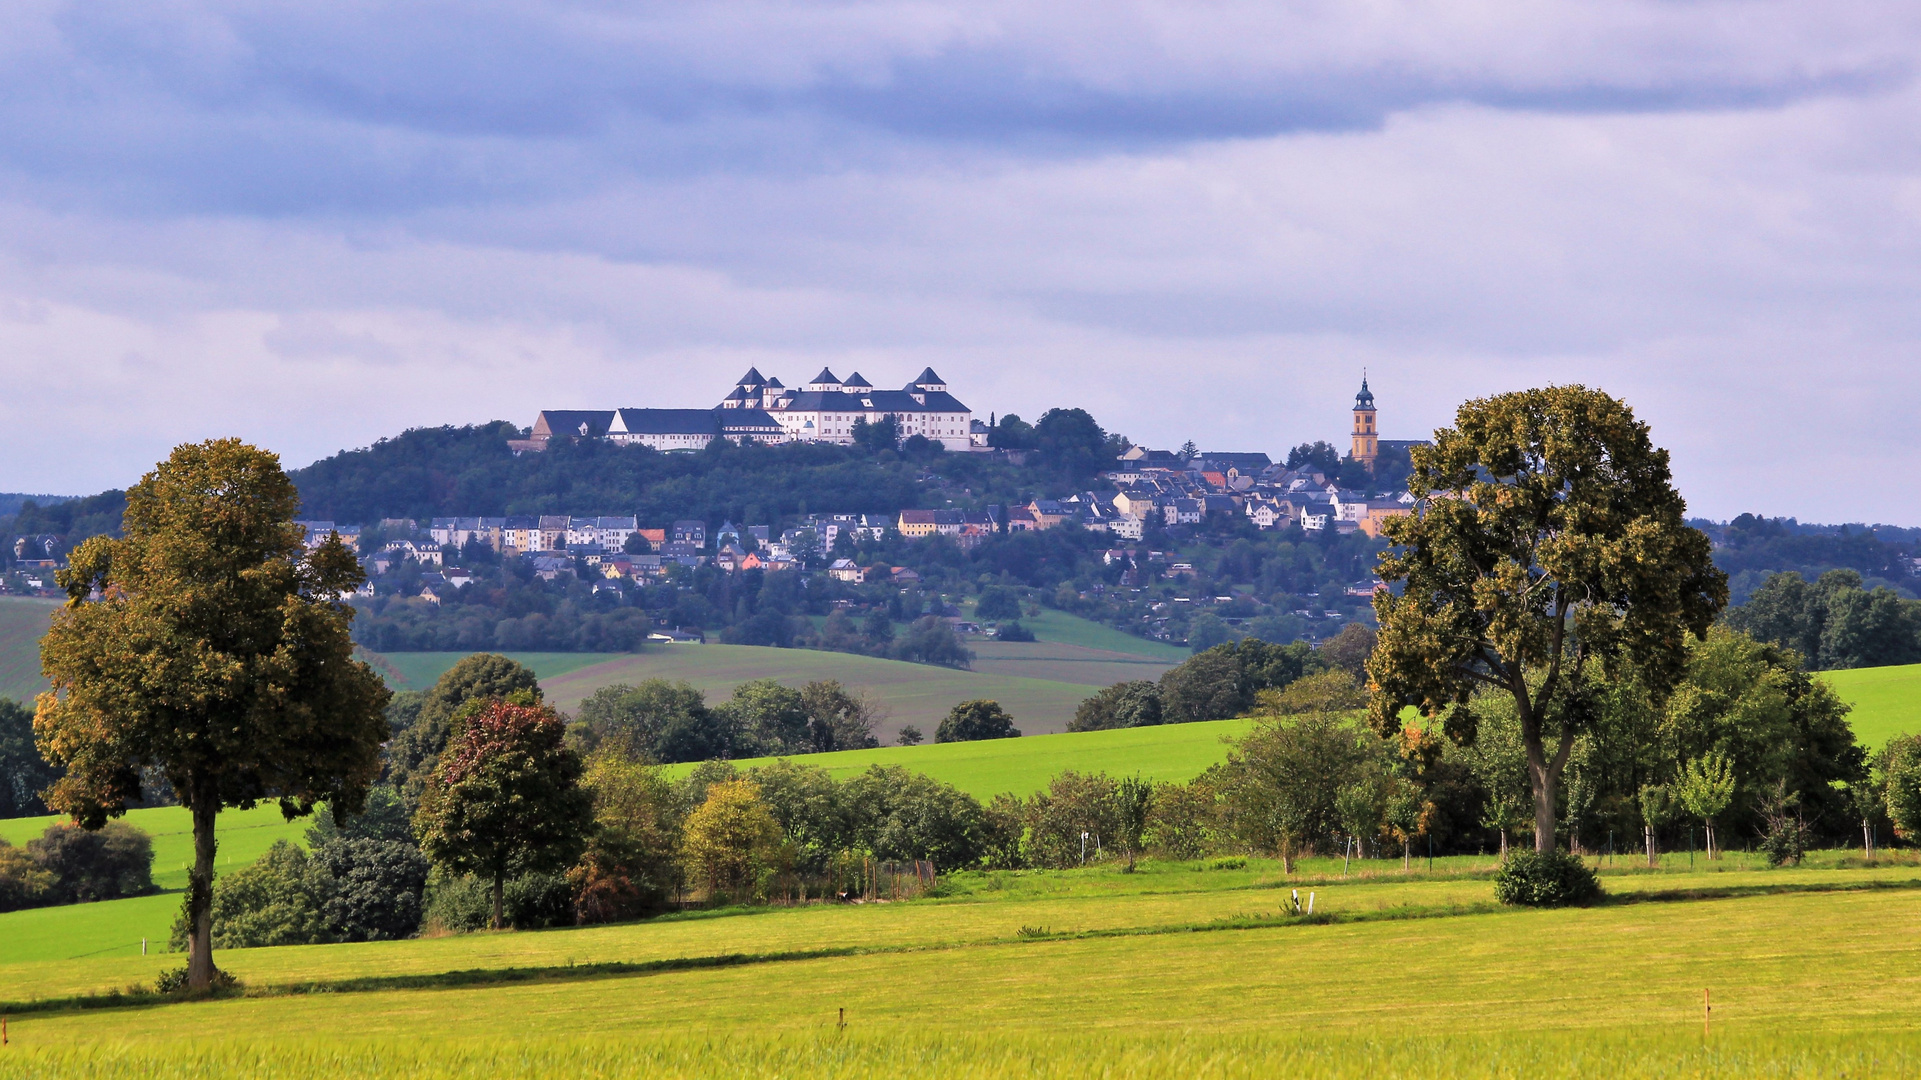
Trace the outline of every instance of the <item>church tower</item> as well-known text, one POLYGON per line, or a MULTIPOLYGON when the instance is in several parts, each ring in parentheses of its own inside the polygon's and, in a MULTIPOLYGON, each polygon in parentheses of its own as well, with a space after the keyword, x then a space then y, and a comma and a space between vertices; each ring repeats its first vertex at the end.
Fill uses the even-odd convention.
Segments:
POLYGON ((1375 403, 1364 374, 1363 383, 1353 411, 1352 445, 1351 456, 1372 469, 1378 456, 1378 434, 1375 403))

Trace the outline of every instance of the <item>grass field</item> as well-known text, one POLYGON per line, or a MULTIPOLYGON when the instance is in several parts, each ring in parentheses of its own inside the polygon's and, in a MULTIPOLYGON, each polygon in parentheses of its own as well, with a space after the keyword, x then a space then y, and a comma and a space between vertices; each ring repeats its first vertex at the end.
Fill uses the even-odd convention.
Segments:
POLYGON ((752 679, 771 678, 796 687, 814 679, 837 679, 847 685, 871 693, 890 714, 878 733, 889 742, 903 724, 913 724, 929 735, 955 703, 977 697, 999 700, 1025 732, 1063 731, 1079 703, 1093 691, 1089 686, 1046 679, 944 668, 847 654, 805 650, 709 644, 668 646, 622 657, 543 680, 548 699, 569 712, 597 688, 616 683, 636 683, 649 678, 684 679, 714 699, 730 694, 735 686, 752 679))
POLYGON ((40 673, 38 645, 47 628, 49 619, 58 606, 58 601, 19 597, 0 597, 0 696, 28 703, 48 686, 40 673))
POLYGON ((214 1001, 79 1009, 25 1005, 146 982, 179 957, 106 957, 0 965, 13 1041, 0 1075, 185 1074, 190 1065, 221 1073, 301 1077, 324 1070, 432 1075, 798 1075, 1281 1075, 1907 1075, 1921 1062, 1912 1016, 1921 1004, 1921 866, 1845 867, 1837 854, 1804 869, 1758 870, 1732 859, 1723 869, 1603 870, 1613 900, 1589 910, 1513 911, 1492 906, 1487 860, 1445 860, 1438 873, 1401 875, 1397 863, 1371 863, 1343 881, 1337 860, 1311 860, 1291 879, 1259 859, 1237 868, 1148 863, 1132 876, 1108 866, 1076 871, 953 875, 944 898, 897 903, 724 910, 622 925, 353 945, 225 951, 220 962, 244 981, 247 995, 214 1001), (1289 917, 1279 909, 1291 888, 1316 895, 1316 918, 1289 917), (1701 990, 1714 992, 1714 1035, 1701 1040, 1701 990))
MULTIPOLYGON (((1050 778, 1066 770, 1140 776, 1152 781, 1185 782, 1224 758, 1229 747, 1221 740, 1242 735, 1253 725, 1251 720, 1230 720, 1095 732, 1051 734, 1010 739, 845 751, 794 757, 794 762, 826 768, 836 779, 851 776, 877 764, 903 766, 955 786, 985 802, 1000 791, 1024 795, 1043 789, 1050 778)), ((744 768, 773 762, 772 758, 737 761, 744 768)), ((684 775, 693 764, 668 767, 672 775, 684 775)))
MULTIPOLYGON (((165 893, 146 897, 0 913, 0 965, 29 960, 63 960, 86 956, 139 956, 141 937, 152 939, 162 949, 185 887, 192 858, 191 823, 187 810, 177 807, 132 810, 123 819, 152 835, 155 849, 154 881, 165 893)), ((311 818, 286 822, 275 805, 224 811, 218 816, 216 868, 221 874, 252 864, 278 839, 303 840, 311 818)), ((0 837, 17 846, 41 834, 48 825, 63 818, 53 817, 0 819, 0 837)))
POLYGON ((1038 616, 1021 618, 1020 623, 1035 634, 1038 642, 1072 645, 1109 652, 1115 652, 1163 662, 1171 666, 1192 655, 1185 648, 1132 635, 1105 625, 1058 611, 1043 609, 1038 616))
MULTIPOLYGON (((471 653, 459 652, 425 652, 370 654, 362 652, 361 656, 370 662, 395 690, 424 690, 430 688, 450 667, 471 653)), ((543 681, 604 662, 629 656, 623 653, 569 653, 509 652, 503 654, 532 670, 543 681)))
POLYGON ((1859 740, 1865 746, 1879 748, 1895 735, 1921 733, 1921 664, 1900 666, 1833 671, 1820 674, 1853 708, 1849 718, 1859 740))

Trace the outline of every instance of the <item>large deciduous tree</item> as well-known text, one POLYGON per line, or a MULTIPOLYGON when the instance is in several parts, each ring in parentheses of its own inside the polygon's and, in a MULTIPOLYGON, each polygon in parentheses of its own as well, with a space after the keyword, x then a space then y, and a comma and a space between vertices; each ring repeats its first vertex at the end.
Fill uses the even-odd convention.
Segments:
POLYGON ((187 899, 190 989, 206 989, 214 976, 210 911, 217 813, 275 798, 290 819, 325 801, 343 813, 357 812, 380 768, 379 748, 389 731, 382 712, 390 695, 375 672, 352 657, 351 608, 340 599, 363 580, 356 559, 334 535, 309 552, 293 519, 300 497, 274 455, 232 439, 182 446, 128 492, 122 537, 94 537, 75 550, 57 579, 70 598, 41 644, 42 668, 53 689, 39 697, 35 728, 41 752, 66 773, 47 793, 47 803, 88 828, 99 828, 142 797, 142 768, 157 768, 192 815, 195 852, 187 899))
POLYGON ((1455 426, 1436 431, 1433 446, 1416 449, 1409 485, 1420 512, 1388 521, 1385 533, 1397 546, 1380 559, 1380 575, 1397 589, 1377 592, 1378 644, 1368 663, 1374 724, 1385 737, 1401 730, 1401 708, 1413 704, 1429 717, 1445 714, 1445 731, 1458 742, 1472 742, 1478 725, 1469 700, 1482 686, 1512 697, 1517 710, 1533 802, 1536 850, 1555 847, 1557 787, 1577 736, 1598 713, 1601 681, 1632 669, 1657 694, 1674 685, 1686 670, 1688 633, 1703 635, 1727 598, 1726 577, 1712 564, 1710 540, 1684 522, 1685 503, 1672 484, 1667 456, 1623 402, 1578 385, 1516 392, 1467 402, 1458 409, 1455 426))
POLYGON ((592 795, 580 786, 582 762, 565 743, 565 724, 551 707, 493 700, 473 702, 456 715, 453 731, 425 785, 415 823, 422 849, 431 861, 457 871, 483 876, 491 882, 493 928, 502 928, 504 883, 509 873, 557 872, 571 867, 582 852, 593 827, 592 795))

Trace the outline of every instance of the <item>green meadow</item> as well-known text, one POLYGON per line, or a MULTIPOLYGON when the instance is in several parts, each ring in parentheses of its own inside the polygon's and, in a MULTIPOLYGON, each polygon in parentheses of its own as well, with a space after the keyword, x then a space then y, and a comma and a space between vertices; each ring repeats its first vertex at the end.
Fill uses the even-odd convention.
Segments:
POLYGON ((28 703, 48 686, 40 673, 38 646, 53 613, 60 606, 58 601, 19 597, 0 597, 0 696, 28 703))
POLYGON ((1921 733, 1921 664, 1900 666, 1831 671, 1820 674, 1852 708, 1849 719, 1859 741, 1870 748, 1880 748, 1896 735, 1921 733))
POLYGON ((1908 863, 1863 867, 1833 852, 1796 869, 1766 870, 1736 859, 1711 869, 1671 857, 1660 871, 1602 867, 1611 898, 1587 910, 1508 910, 1491 903, 1490 859, 1452 859, 1405 874, 1398 863, 1308 859, 1291 878, 1273 864, 1146 864, 1134 875, 1109 866, 1069 871, 954 874, 935 897, 914 901, 717 910, 627 924, 365 944, 226 951, 218 959, 245 984, 237 995, 198 1003, 125 995, 180 959, 163 955, 0 963, 11 1041, 0 1075, 184 1074, 189 1070, 302 1077, 327 1070, 457 1076, 581 1073, 588 1075, 877 1075, 914 1067, 945 1075, 1349 1076, 1726 1075, 1903 1075, 1921 1063, 1912 1017, 1921 1004, 1921 867, 1908 863), (1316 903, 1313 917, 1291 915, 1284 906, 1295 890, 1316 903), (1713 994, 1713 1032, 1702 1038, 1702 992, 1713 994))
MULTIPOLYGON (((900 765, 948 783, 983 801, 1002 791, 1024 796, 1045 788, 1050 778, 1066 770, 1140 776, 1154 782, 1186 782, 1225 757, 1228 747, 1225 740, 1245 735, 1253 721, 1243 719, 1092 732, 1051 734, 1009 739, 810 754, 793 760, 824 768, 838 780, 878 765, 900 765)), ((774 758, 737 761, 742 769, 771 763, 774 758)), ((670 775, 685 775, 694 765, 670 766, 670 775)))

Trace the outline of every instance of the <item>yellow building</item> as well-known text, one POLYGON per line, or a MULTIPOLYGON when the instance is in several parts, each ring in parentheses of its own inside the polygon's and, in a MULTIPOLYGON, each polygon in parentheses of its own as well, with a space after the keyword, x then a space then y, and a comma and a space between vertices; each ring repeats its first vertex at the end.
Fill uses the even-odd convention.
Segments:
POLYGON ((1365 377, 1353 411, 1353 422, 1351 456, 1371 469, 1377 460, 1379 452, 1378 441, 1377 414, 1373 398, 1365 377))

